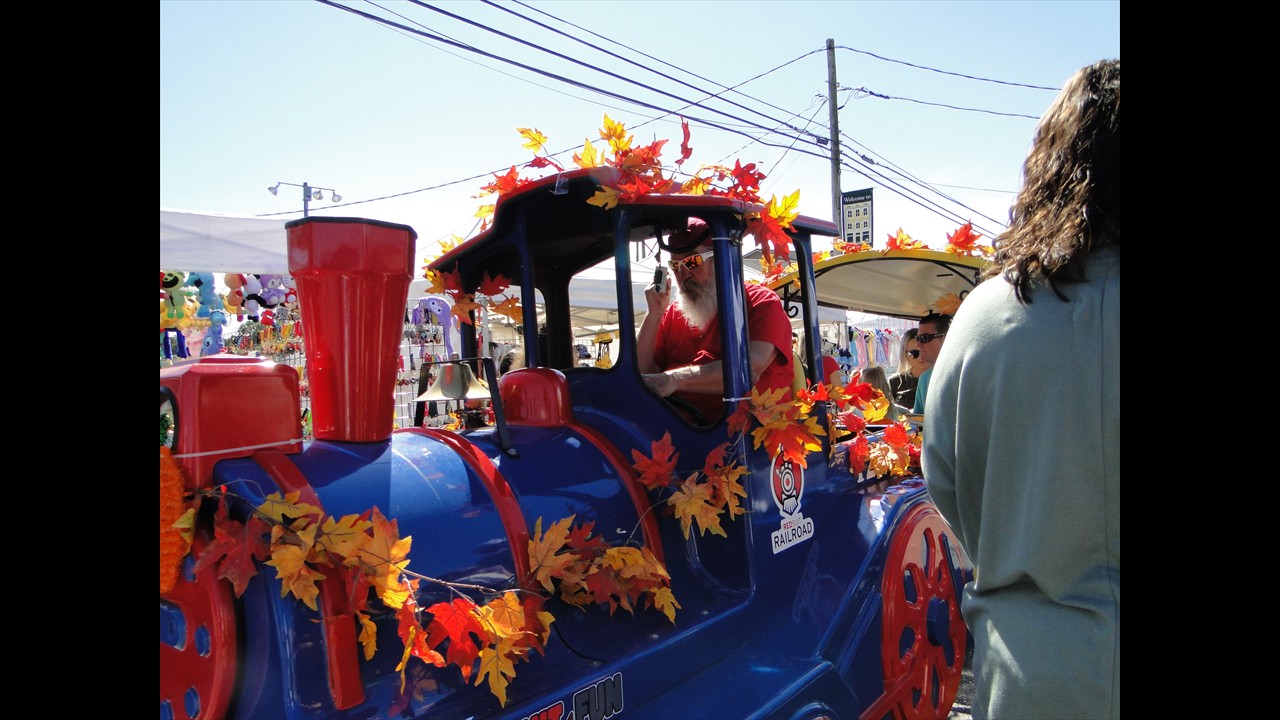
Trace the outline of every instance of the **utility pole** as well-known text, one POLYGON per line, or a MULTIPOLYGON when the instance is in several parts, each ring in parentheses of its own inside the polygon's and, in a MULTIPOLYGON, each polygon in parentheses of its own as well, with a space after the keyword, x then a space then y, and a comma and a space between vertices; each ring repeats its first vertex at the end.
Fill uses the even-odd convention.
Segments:
POLYGON ((828 64, 828 90, 831 166, 832 221, 841 228, 841 233, 843 237, 843 225, 841 215, 842 194, 840 176, 840 139, 838 123, 837 89, 834 39, 827 39, 826 43, 828 64))

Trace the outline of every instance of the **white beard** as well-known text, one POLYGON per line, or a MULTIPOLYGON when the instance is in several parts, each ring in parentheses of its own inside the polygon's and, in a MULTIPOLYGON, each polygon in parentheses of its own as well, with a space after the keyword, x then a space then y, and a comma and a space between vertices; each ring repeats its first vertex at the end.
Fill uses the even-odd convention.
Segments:
POLYGON ((678 309, 690 325, 696 329, 706 329, 716 318, 718 309, 714 292, 714 287, 698 283, 690 278, 686 280, 684 285, 676 285, 677 294, 676 299, 678 309))

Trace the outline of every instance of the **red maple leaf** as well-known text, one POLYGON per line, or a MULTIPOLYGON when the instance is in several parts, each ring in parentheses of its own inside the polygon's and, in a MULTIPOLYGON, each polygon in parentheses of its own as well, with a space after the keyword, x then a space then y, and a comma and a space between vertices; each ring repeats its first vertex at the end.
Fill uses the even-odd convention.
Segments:
POLYGON ((859 429, 855 438, 850 444, 848 450, 848 455, 851 473, 854 475, 859 475, 865 470, 869 454, 869 444, 867 438, 859 429))
POLYGON ((851 433, 862 433, 866 426, 865 420, 860 416, 856 414, 852 409, 845 412, 839 413, 838 417, 841 424, 851 433))
POLYGON ((631 610, 631 606, 628 600, 628 590, 620 583, 618 574, 607 572, 595 572, 586 577, 585 586, 590 592, 593 601, 602 604, 608 604, 610 615, 614 613, 620 601, 626 609, 631 610))
POLYGON ((550 157, 544 156, 538 156, 528 163, 528 167, 537 168, 554 167, 559 171, 563 172, 563 167, 550 157))
POLYGON ((752 417, 750 402, 746 400, 740 400, 736 408, 729 417, 727 430, 730 436, 735 436, 745 431, 752 417))
POLYGON ((972 223, 968 222, 963 225, 953 234, 947 234, 948 244, 959 249, 967 250, 972 249, 977 240, 983 237, 979 234, 974 232, 972 228, 972 223))
POLYGON ((692 146, 689 144, 691 136, 688 120, 682 117, 681 122, 683 137, 681 145, 681 154, 679 158, 675 160, 675 165, 680 165, 692 155, 692 146))
POLYGON ((728 195, 750 202, 759 202, 759 182, 765 178, 764 174, 757 171, 755 163, 749 163, 744 167, 739 160, 735 160, 735 165, 731 173, 734 182, 727 192, 728 195))
POLYGON ((777 218, 766 216, 752 218, 747 224, 747 232, 755 237, 757 245, 761 247, 765 260, 771 264, 775 257, 785 262, 789 259, 791 239, 782 228, 777 218))
POLYGON ((428 624, 426 644, 432 648, 437 648, 446 640, 450 641, 445 656, 449 663, 458 665, 462 671, 463 679, 468 678, 480 650, 475 638, 483 638, 487 636, 484 628, 479 622, 475 613, 476 604, 469 598, 461 597, 448 602, 437 603, 426 610, 432 615, 432 621, 428 624))
POLYGON ((482 187, 483 193, 497 193, 501 195, 508 193, 516 189, 526 181, 521 181, 518 170, 515 166, 511 166, 510 170, 504 175, 494 175, 496 181, 482 187))
POLYGON ((250 579, 258 573, 254 560, 263 560, 270 556, 270 546, 265 538, 270 532, 270 526, 256 515, 251 516, 247 524, 229 518, 226 498, 219 503, 214 518, 215 537, 205 548, 196 562, 193 572, 198 573, 207 566, 217 566, 218 576, 231 581, 237 597, 242 596, 250 579))
POLYGON ((635 462, 633 466, 639 473, 639 481, 650 489, 668 486, 674 479, 674 471, 679 454, 674 451, 669 431, 660 440, 652 442, 652 457, 646 456, 638 450, 632 450, 632 457, 635 462))
POLYGON ((510 281, 504 275, 500 274, 495 278, 491 278, 487 270, 482 277, 481 283, 478 292, 481 294, 492 297, 502 294, 510 285, 510 281))
POLYGON ((594 521, 589 521, 572 528, 568 535, 566 546, 575 551, 589 551, 608 547, 600 536, 590 537, 594 526, 594 521))
POLYGON ((887 426, 883 433, 883 440, 890 445, 896 448, 904 448, 912 444, 910 437, 906 429, 899 423, 894 423, 887 426))

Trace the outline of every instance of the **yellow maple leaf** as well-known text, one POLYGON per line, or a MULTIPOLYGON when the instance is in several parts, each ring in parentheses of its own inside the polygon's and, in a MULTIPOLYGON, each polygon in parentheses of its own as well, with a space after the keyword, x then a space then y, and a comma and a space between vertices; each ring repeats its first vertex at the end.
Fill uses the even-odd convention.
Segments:
POLYGON ((272 530, 273 538, 270 558, 264 563, 276 568, 278 578, 281 582, 281 598, 286 597, 290 593, 313 610, 318 610, 316 599, 318 592, 317 582, 327 577, 306 564, 307 558, 315 542, 314 538, 317 527, 313 525, 297 533, 288 532, 281 526, 274 526, 272 530))
POLYGON ((298 502, 301 493, 296 491, 283 496, 279 493, 272 493, 255 509, 261 516, 270 521, 277 524, 288 525, 293 520, 306 517, 310 517, 318 521, 324 514, 322 509, 314 505, 298 502))
POLYGON ((601 160, 590 138, 584 140, 584 145, 582 151, 573 155, 571 160, 581 168, 593 168, 599 166, 601 160))
POLYGON ((784 229, 788 228, 799 215, 798 207, 800 191, 796 190, 795 192, 779 201, 776 196, 772 196, 767 206, 767 211, 769 215, 777 220, 780 227, 784 229))
POLYGON ((357 551, 355 557, 348 560, 348 565, 358 565, 365 574, 370 577, 376 591, 383 602, 394 608, 400 605, 388 602, 401 587, 400 576, 408 562, 407 557, 410 550, 412 537, 399 538, 396 521, 386 519, 376 506, 372 512, 373 537, 357 551))
POLYGON ((366 661, 372 660, 376 652, 377 646, 376 638, 377 632, 376 626, 365 612, 357 611, 356 613, 357 619, 361 628, 358 639, 362 646, 363 650, 363 654, 366 661))
POLYGON ((517 128, 518 132, 526 141, 521 145, 532 152, 536 155, 541 152, 547 140, 546 136, 536 129, 524 128, 517 128))
POLYGON ((674 624, 675 618, 675 610, 681 607, 675 598, 669 586, 662 586, 650 590, 649 596, 655 607, 668 617, 669 621, 674 624))
POLYGON ((189 550, 193 540, 197 513, 195 508, 187 508, 181 516, 170 526, 177 531, 179 535, 185 542, 184 548, 181 554, 185 556, 189 550))
POLYGON ((326 552, 344 560, 354 555, 357 550, 371 539, 367 531, 372 527, 372 522, 361 520, 358 515, 350 514, 338 520, 327 516, 321 524, 317 541, 326 552))
POLYGON ((483 220, 490 220, 494 215, 496 208, 496 204, 487 204, 479 207, 473 216, 483 220))
POLYGON ((693 177, 683 182, 680 189, 681 194, 694 195, 705 195, 712 186, 709 178, 702 177, 700 174, 695 173, 693 177))
POLYGON ((596 192, 587 202, 607 210, 612 208, 617 205, 619 198, 619 191, 615 188, 602 186, 596 192))
POLYGON ((613 121, 606 113, 603 117, 603 126, 600 131, 601 139, 607 141, 615 157, 622 155, 631 148, 632 136, 627 136, 624 123, 613 121))
POLYGON ((515 676, 514 664, 509 656, 514 648, 514 641, 510 638, 500 638, 494 646, 484 648, 479 652, 480 666, 475 681, 475 685, 479 686, 487 675, 491 693, 499 700, 501 706, 505 707, 507 700, 506 690, 510 680, 515 676))
POLYGON ((873 423, 882 419, 887 415, 890 405, 889 401, 881 395, 866 402, 862 409, 864 420, 869 423, 873 423))

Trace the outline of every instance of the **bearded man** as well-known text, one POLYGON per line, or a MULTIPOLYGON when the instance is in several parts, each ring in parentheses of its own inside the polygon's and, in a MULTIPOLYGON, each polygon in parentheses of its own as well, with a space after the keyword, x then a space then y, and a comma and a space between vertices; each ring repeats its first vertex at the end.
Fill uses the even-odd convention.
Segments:
MULTIPOLYGON (((709 226, 697 218, 690 218, 687 231, 674 232, 668 241, 673 250, 669 264, 674 278, 675 299, 651 285, 645 291, 648 312, 639 330, 637 344, 639 368, 647 385, 661 397, 677 396, 698 410, 706 424, 719 420, 725 411, 723 375, 721 365, 723 354, 716 293, 715 259, 709 226)), ((760 284, 745 284, 748 345, 752 386, 759 391, 786 388, 788 400, 792 381, 791 323, 778 295, 760 284)))

